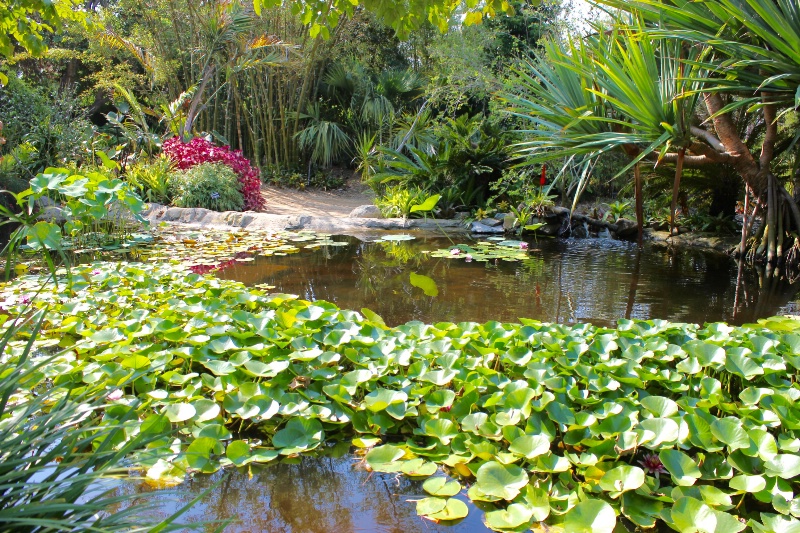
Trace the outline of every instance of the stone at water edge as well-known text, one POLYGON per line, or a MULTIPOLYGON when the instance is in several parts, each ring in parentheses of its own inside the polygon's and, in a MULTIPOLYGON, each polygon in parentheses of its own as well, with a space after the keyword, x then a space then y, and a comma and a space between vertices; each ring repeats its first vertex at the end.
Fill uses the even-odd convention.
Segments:
POLYGON ((616 235, 621 238, 627 238, 636 236, 638 232, 638 227, 636 222, 625 218, 619 218, 615 224, 617 228, 616 235))
POLYGON ((504 233, 503 227, 494 227, 488 226, 479 222, 473 222, 470 227, 470 231, 473 233, 486 234, 500 234, 504 233))
POLYGON ((502 224, 502 220, 494 218, 487 218, 477 221, 477 222, 484 225, 492 227, 496 227, 502 224))
POLYGON ((374 205, 363 205, 353 209, 350 213, 348 217, 355 218, 383 218, 383 217, 378 207, 374 205))

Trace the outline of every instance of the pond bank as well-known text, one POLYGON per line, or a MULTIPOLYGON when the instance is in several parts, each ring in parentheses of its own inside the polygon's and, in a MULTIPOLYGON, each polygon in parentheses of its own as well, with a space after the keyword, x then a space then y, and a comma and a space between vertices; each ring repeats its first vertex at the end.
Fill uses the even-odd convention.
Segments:
MULTIPOLYGON (((369 218, 309 215, 300 213, 292 215, 249 212, 218 212, 200 208, 186 208, 170 207, 153 203, 141 214, 155 225, 163 222, 180 224, 195 228, 264 230, 269 231, 296 231, 305 230, 357 237, 383 232, 410 231, 421 235, 436 236, 444 233, 452 235, 471 233, 462 220, 436 219, 369 218)), ((669 232, 645 229, 645 240, 659 247, 691 248, 731 255, 738 245, 738 236, 721 236, 704 233, 692 233, 670 236, 669 232)))
POLYGON ((153 203, 141 214, 153 224, 165 223, 178 223, 197 228, 264 230, 271 231, 295 231, 306 230, 358 237, 365 234, 386 231, 410 231, 432 235, 469 233, 461 220, 406 219, 398 218, 363 218, 328 216, 317 216, 300 214, 292 215, 285 215, 251 212, 217 212, 199 208, 185 208, 169 207, 153 203))

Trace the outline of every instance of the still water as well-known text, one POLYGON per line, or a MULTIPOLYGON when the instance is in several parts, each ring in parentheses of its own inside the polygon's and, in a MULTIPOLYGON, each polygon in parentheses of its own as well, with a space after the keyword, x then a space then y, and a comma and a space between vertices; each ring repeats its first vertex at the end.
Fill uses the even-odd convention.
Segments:
POLYGON ((441 321, 515 321, 521 317, 561 323, 591 322, 598 325, 614 325, 619 318, 662 319, 684 322, 724 321, 739 324, 761 317, 794 311, 797 287, 777 282, 761 285, 758 273, 745 270, 737 299, 737 265, 724 255, 648 247, 640 253, 635 244, 607 239, 556 240, 542 239, 530 243, 529 259, 519 262, 480 263, 448 258, 433 258, 423 252, 451 246, 447 239, 421 239, 404 242, 363 242, 353 238, 340 237, 348 246, 322 248, 282 257, 261 257, 251 262, 234 264, 218 275, 251 284, 264 283, 275 286, 275 290, 310 300, 327 300, 347 309, 369 308, 383 317, 387 324, 396 325, 413 319, 433 323, 441 321), (435 297, 426 296, 421 289, 411 285, 410 273, 424 274, 435 281, 439 294, 435 297))
MULTIPOLYGON (((764 316, 798 312, 794 299, 797 288, 780 282, 763 283, 756 271, 744 271, 743 282, 737 291, 737 265, 725 256, 651 248, 640 251, 631 243, 596 239, 559 241, 542 239, 530 243, 529 259, 521 262, 480 263, 448 258, 433 258, 422 252, 450 246, 446 239, 422 239, 406 242, 364 242, 353 238, 337 237, 345 246, 332 246, 283 257, 260 258, 230 266, 217 275, 251 285, 264 283, 275 286, 275 291, 296 294, 307 300, 325 299, 350 310, 367 307, 381 315, 390 326, 410 321, 513 321, 523 317, 559 323, 590 322, 600 325, 614 325, 619 318, 658 319, 699 323, 722 320, 741 324, 764 316), (435 281, 439 295, 431 298, 410 283, 410 273, 424 274, 435 281)), ((188 515, 189 521, 235 519, 224 531, 248 533, 288 533, 369 532, 392 533, 437 532, 468 533, 489 531, 482 523, 482 512, 471 504, 469 517, 456 524, 434 524, 416 516, 414 500, 425 496, 420 483, 401 476, 366 472, 356 457, 340 449, 333 456, 300 458, 287 463, 227 471, 210 476, 199 476, 174 490, 174 501, 164 500, 159 510, 166 516, 224 478, 188 515)), ((122 490, 148 490, 129 482, 122 490)))

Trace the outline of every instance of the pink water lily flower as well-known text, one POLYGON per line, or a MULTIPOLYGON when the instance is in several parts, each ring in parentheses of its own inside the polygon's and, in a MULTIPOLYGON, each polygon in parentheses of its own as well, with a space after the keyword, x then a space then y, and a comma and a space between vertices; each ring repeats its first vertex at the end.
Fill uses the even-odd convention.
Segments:
POLYGON ((111 401, 115 401, 120 399, 122 398, 124 393, 121 389, 115 389, 107 395, 107 399, 111 401))
POLYGON ((470 262, 474 259, 473 258, 470 254, 466 254, 465 259, 466 262, 470 262))
POLYGON ((527 250, 529 246, 527 242, 520 242, 519 247, 519 248, 523 250, 527 250))
POLYGON ((450 250, 450 254, 454 256, 460 255, 461 251, 459 248, 454 248, 450 250))

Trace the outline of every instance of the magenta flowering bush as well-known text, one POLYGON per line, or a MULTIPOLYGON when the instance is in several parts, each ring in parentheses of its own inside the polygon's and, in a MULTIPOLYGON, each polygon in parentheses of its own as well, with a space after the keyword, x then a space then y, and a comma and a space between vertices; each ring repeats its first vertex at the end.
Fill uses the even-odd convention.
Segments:
POLYGON ((185 144, 178 136, 163 142, 163 152, 174 161, 178 169, 184 170, 203 163, 211 163, 220 162, 231 168, 235 172, 242 187, 241 191, 244 197, 244 210, 260 211, 264 206, 264 201, 260 191, 261 183, 258 169, 251 166, 250 162, 245 158, 240 150, 232 150, 227 146, 219 147, 202 138, 195 138, 185 144))

